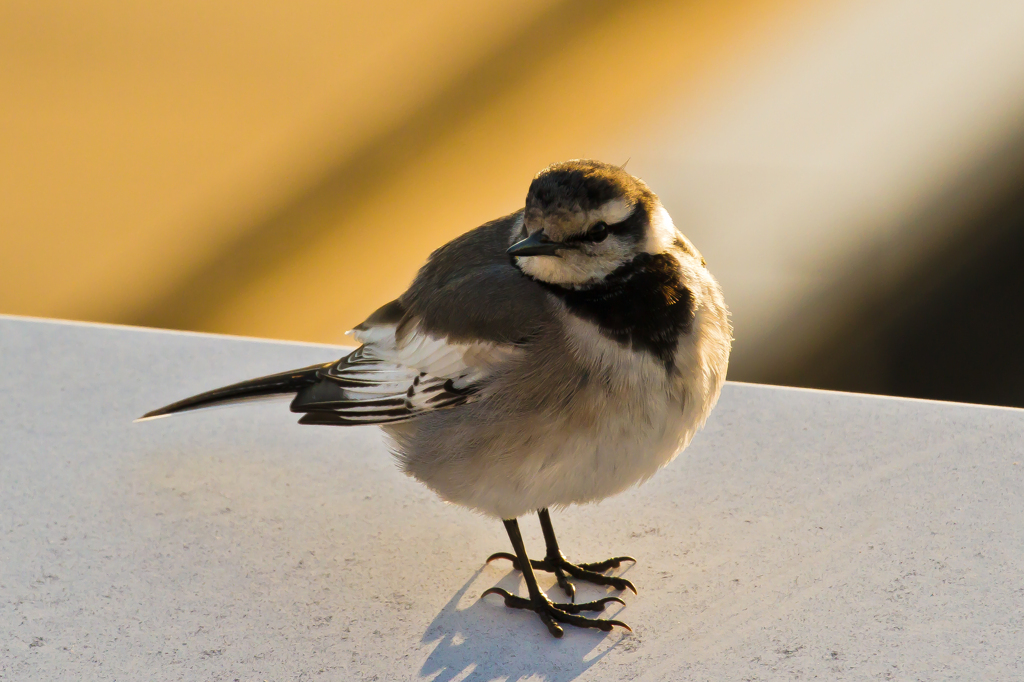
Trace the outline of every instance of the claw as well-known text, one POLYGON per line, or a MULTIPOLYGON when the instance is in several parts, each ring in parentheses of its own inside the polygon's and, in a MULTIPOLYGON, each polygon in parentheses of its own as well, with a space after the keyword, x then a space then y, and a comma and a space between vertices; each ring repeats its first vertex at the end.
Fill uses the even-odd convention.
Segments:
POLYGON ((503 588, 493 587, 488 589, 483 593, 481 594, 480 599, 482 599, 489 595, 494 594, 499 595, 506 599, 506 604, 510 606, 512 605, 508 601, 516 597, 503 588))
POLYGON ((635 595, 639 594, 636 588, 632 582, 626 579, 620 578, 616 580, 621 583, 622 587, 616 586, 616 589, 628 589, 632 591, 635 595))
MULTIPOLYGON (((615 625, 619 626, 623 628, 631 633, 633 632, 631 627, 627 624, 621 621, 617 620, 610 620, 606 621, 602 621, 611 625, 615 625)), ((608 630, 612 629, 609 626, 608 630)))
POLYGON ((518 564, 517 558, 515 555, 505 552, 496 552, 488 557, 484 563, 489 563, 495 560, 500 559, 505 559, 509 560, 514 564, 518 564))

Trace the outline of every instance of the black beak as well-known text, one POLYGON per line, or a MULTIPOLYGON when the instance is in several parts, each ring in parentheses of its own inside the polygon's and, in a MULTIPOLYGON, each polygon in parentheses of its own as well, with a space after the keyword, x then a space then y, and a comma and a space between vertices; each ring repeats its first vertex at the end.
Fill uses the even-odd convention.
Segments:
POLYGON ((557 251, 562 249, 571 248, 566 244, 549 240, 541 229, 527 238, 515 243, 507 250, 507 254, 514 256, 531 256, 546 255, 550 256, 557 255, 557 251))

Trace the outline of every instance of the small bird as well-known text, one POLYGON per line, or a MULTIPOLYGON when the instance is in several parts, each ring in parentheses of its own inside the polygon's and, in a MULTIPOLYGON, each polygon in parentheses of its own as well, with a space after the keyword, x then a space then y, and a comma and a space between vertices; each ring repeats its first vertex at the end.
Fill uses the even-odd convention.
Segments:
POLYGON ((600 612, 618 596, 576 604, 574 579, 637 593, 631 581, 605 573, 634 558, 623 556, 592 563, 572 563, 560 552, 548 510, 601 500, 647 480, 686 447, 716 404, 726 373, 733 335, 722 293, 700 253, 677 228, 655 194, 643 182, 618 166, 592 160, 572 160, 547 166, 531 182, 523 209, 467 232, 433 252, 404 295, 378 309, 351 332, 362 345, 340 360, 246 381, 188 398, 146 414, 142 419, 276 394, 294 394, 290 410, 302 414, 301 425, 381 425, 402 468, 445 500, 502 520, 515 554, 500 552, 487 559, 508 559, 524 574, 528 598, 494 587, 483 593, 501 595, 507 607, 535 611, 554 637, 563 636, 562 624, 609 631, 625 622, 580 616, 581 611, 600 612), (543 561, 529 559, 516 518, 537 511, 547 549, 543 561), (555 603, 539 588, 534 569, 553 573, 571 603, 555 603))

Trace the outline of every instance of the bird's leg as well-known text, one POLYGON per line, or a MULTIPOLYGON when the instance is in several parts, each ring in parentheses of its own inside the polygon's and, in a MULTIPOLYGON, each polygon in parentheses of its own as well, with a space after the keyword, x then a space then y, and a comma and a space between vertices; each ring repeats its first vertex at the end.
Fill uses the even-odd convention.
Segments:
POLYGON ((565 623, 579 627, 596 628, 607 632, 617 625, 631 631, 628 625, 618 620, 605 620, 588 618, 576 615, 582 611, 602 611, 608 602, 625 603, 617 597, 608 597, 592 602, 581 604, 561 604, 553 602, 540 590, 523 542, 516 518, 503 521, 520 565, 524 567, 523 574, 528 590, 529 598, 520 597, 498 587, 489 588, 481 595, 481 599, 490 594, 497 594, 503 597, 507 607, 530 610, 536 612, 553 636, 562 637, 564 632, 559 623, 565 623))
MULTIPOLYGON (((636 561, 633 557, 621 556, 598 562, 576 564, 570 563, 560 551, 556 539, 547 508, 537 511, 546 545, 546 558, 540 561, 530 560, 531 568, 554 573, 559 585, 571 599, 574 599, 575 587, 568 576, 600 585, 611 586, 615 589, 622 590, 628 589, 637 594, 635 586, 628 580, 620 577, 606 576, 603 572, 620 566, 622 561, 636 561)), ((487 561, 502 558, 511 560, 516 568, 523 570, 523 563, 518 557, 501 551, 490 556, 487 561)))

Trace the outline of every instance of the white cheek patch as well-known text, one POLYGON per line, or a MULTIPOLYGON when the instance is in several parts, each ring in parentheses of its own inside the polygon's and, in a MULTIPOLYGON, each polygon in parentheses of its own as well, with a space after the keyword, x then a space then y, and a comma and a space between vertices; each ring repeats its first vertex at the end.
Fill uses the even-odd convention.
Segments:
POLYGON ((619 198, 608 201, 590 214, 592 222, 602 221, 610 225, 619 223, 627 219, 633 212, 635 206, 623 198, 619 198))
POLYGON ((581 254, 568 254, 564 257, 539 256, 517 257, 518 265, 524 273, 536 279, 549 283, 570 286, 584 285, 602 279, 619 267, 623 259, 619 253, 610 253, 603 256, 585 256, 581 254))
POLYGON ((521 270, 529 276, 544 282, 559 284, 570 284, 584 282, 587 276, 568 266, 560 257, 546 256, 529 256, 527 257, 517 257, 517 262, 521 270))

